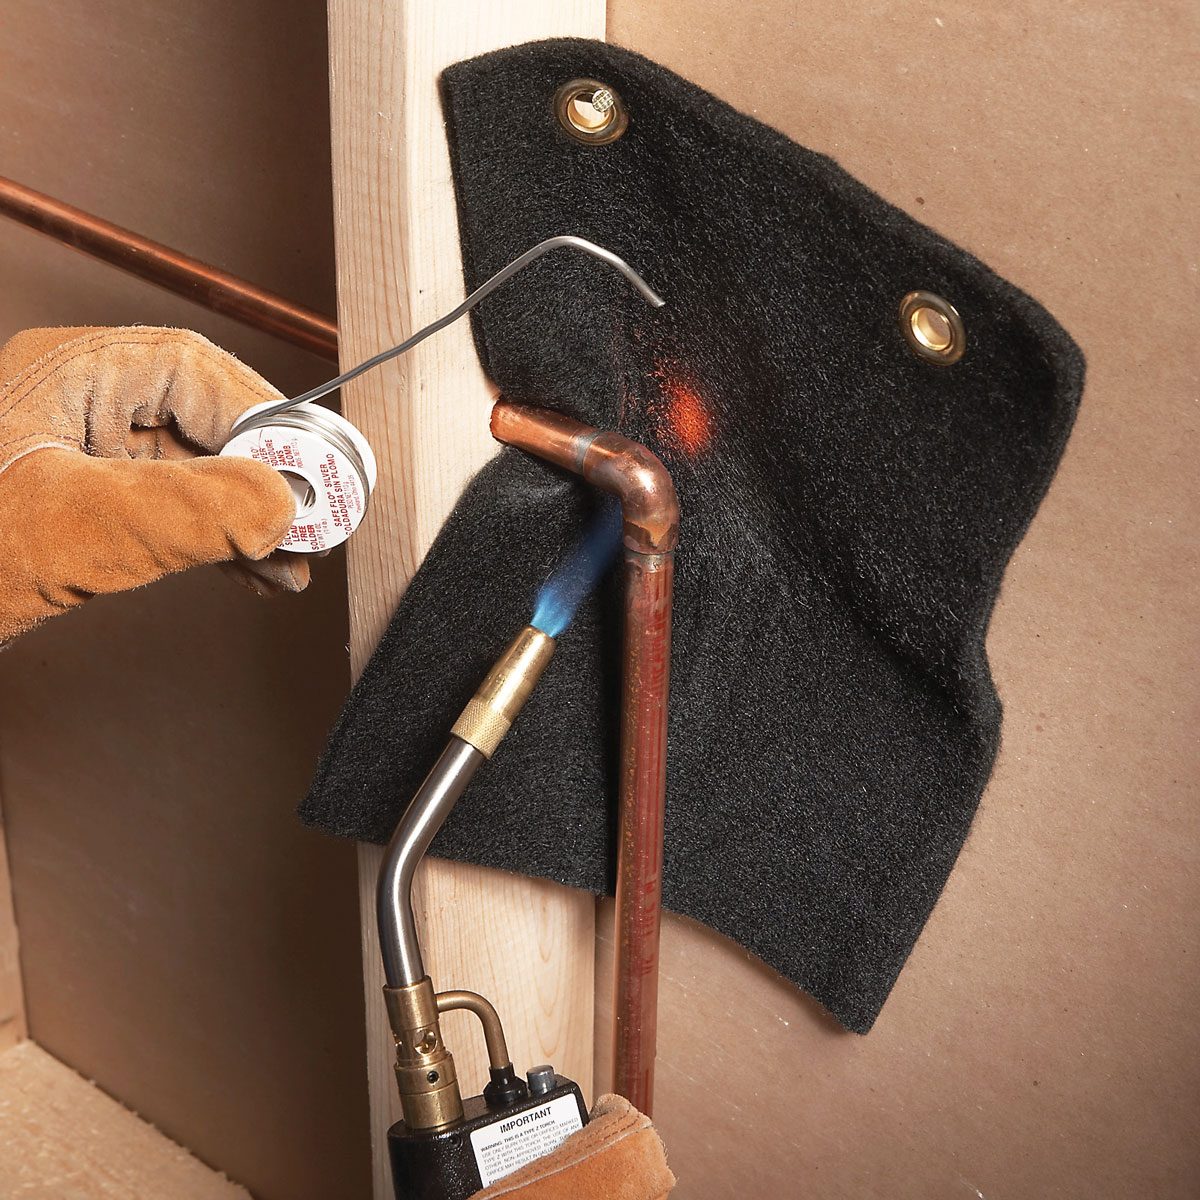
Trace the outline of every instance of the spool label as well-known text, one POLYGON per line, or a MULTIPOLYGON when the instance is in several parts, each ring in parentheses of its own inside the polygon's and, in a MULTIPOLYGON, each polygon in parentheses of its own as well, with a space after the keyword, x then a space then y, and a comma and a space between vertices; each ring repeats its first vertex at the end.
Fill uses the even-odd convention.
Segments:
POLYGON ((266 425, 237 435, 223 448, 222 453, 250 457, 273 468, 302 478, 312 490, 312 501, 300 511, 280 549, 315 554, 343 543, 362 521, 367 506, 363 481, 348 456, 318 433, 279 425, 266 425))
POLYGON ((572 1094, 559 1097, 535 1108, 531 1108, 471 1132, 470 1139, 482 1185, 486 1187, 556 1149, 571 1134, 583 1128, 577 1098, 572 1094))

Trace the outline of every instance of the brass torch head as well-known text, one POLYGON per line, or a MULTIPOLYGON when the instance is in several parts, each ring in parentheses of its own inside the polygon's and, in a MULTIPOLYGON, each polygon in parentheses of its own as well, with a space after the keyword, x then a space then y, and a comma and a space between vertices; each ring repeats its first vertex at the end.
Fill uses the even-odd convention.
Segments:
POLYGON ((464 1111, 453 1058, 442 1041, 436 998, 431 980, 426 976, 414 985, 384 988, 385 1002, 396 1048, 395 1071, 404 1119, 409 1130, 436 1130, 455 1124, 463 1118, 464 1111))
POLYGON ((525 703, 554 653, 555 643, 553 638, 532 626, 526 626, 495 664, 452 728, 453 735, 468 743, 489 760, 525 703))

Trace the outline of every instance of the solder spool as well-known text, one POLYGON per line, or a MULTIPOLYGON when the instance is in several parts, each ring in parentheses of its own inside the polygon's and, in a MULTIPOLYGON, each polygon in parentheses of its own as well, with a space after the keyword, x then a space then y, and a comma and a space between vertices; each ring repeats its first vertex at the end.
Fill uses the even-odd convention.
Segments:
POLYGON ((364 436, 348 421, 314 402, 364 374, 403 354, 470 311, 479 302, 541 256, 559 248, 572 248, 589 254, 621 273, 652 307, 662 307, 665 303, 625 261, 610 251, 576 235, 560 235, 546 239, 518 256, 468 295, 459 305, 389 349, 383 350, 354 367, 295 398, 281 398, 251 408, 239 418, 220 454, 250 457, 274 467, 288 480, 297 501, 297 516, 281 548, 304 553, 319 553, 344 542, 362 521, 377 477, 376 460, 364 436))
POLYGON ((299 553, 321 553, 347 540, 364 518, 377 478, 376 459, 365 437, 348 420, 316 403, 307 402, 276 412, 274 401, 252 407, 239 417, 221 454, 253 458, 281 472, 292 488, 297 504, 296 518, 280 548, 299 553))

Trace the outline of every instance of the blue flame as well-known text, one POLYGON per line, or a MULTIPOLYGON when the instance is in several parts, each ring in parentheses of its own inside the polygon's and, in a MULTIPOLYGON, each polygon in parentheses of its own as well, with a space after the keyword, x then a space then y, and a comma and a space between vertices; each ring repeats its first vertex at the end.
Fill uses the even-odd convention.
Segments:
POLYGON ((552 637, 558 637, 566 630, 583 600, 594 589, 613 560, 621 540, 622 524, 620 503, 613 497, 604 495, 599 510, 583 536, 563 563, 558 567, 539 591, 531 624, 552 637))

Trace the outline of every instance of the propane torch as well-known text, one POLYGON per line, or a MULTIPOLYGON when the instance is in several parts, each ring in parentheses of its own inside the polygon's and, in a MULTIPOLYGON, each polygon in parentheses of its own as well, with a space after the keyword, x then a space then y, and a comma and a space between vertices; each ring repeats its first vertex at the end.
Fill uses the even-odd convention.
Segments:
POLYGON ((545 670, 574 611, 615 556, 621 537, 621 506, 607 497, 588 533, 539 594, 533 618, 498 659, 453 726, 448 743, 402 817, 384 856, 377 889, 377 916, 385 978, 384 996, 396 1050, 395 1072, 404 1116, 387 1134, 397 1200, 460 1200, 550 1151, 588 1120, 581 1088, 548 1065, 536 1066, 522 1078, 513 1069, 499 1015, 488 999, 468 991, 436 992, 423 962, 411 900, 414 872, 437 832, 479 768, 493 755, 545 670), (457 1008, 472 1012, 482 1023, 489 1062, 489 1082, 480 1096, 463 1099, 452 1054, 443 1042, 439 1017, 457 1008))

